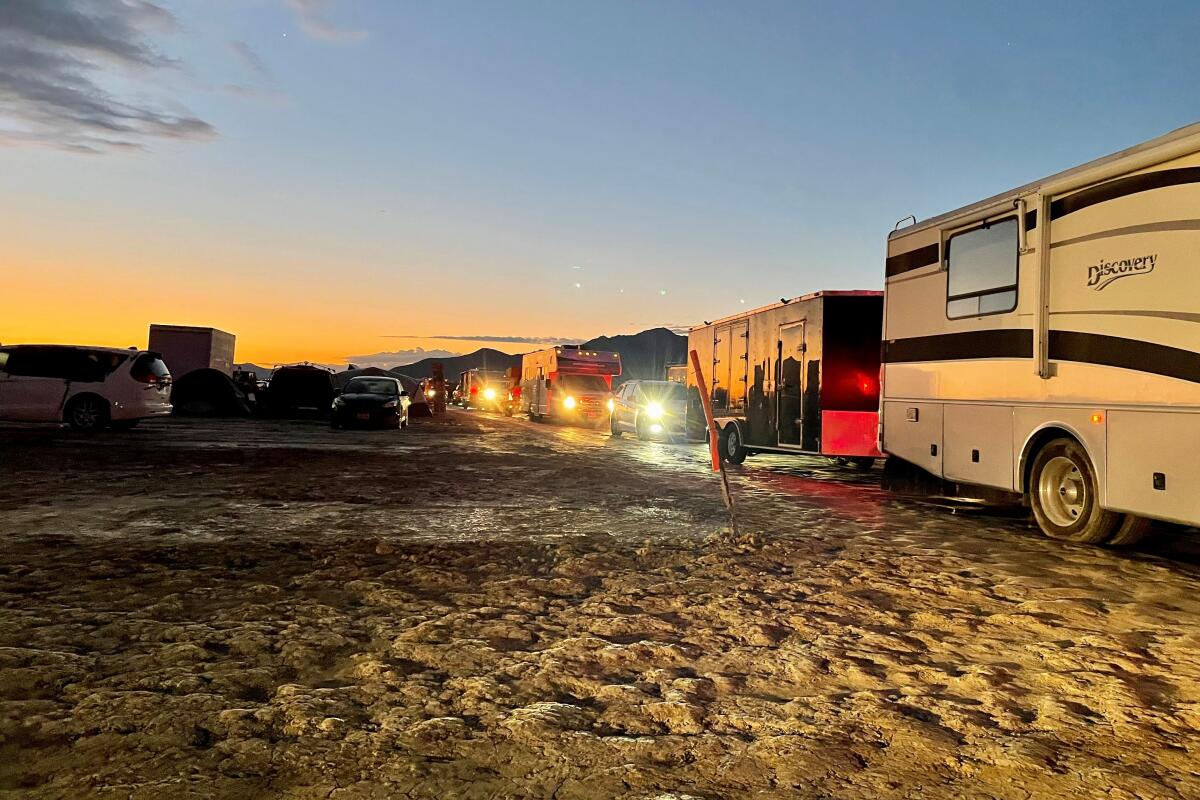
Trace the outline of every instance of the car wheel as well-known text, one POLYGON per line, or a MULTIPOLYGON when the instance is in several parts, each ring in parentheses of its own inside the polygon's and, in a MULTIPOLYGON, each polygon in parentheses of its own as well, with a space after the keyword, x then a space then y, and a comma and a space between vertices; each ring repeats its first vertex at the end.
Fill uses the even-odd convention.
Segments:
POLYGON ((330 418, 330 428, 336 430, 340 428, 341 426, 339 422, 336 418, 330 418))
POLYGON ((648 430, 639 415, 635 423, 635 432, 638 439, 646 442, 652 438, 648 430))
POLYGON ((109 420, 109 409, 107 403, 99 397, 88 395, 84 395, 73 399, 67 406, 64 416, 65 420, 73 430, 90 432, 101 429, 107 425, 109 420))
POLYGON ((1036 521, 1044 534, 1050 537, 1066 541, 1097 544, 1109 541, 1121 522, 1121 515, 1101 508, 1098 501, 1098 487, 1093 468, 1085 450, 1073 439, 1061 438, 1050 442, 1036 455, 1031 472, 1031 504, 1036 521))
POLYGON ((407 416, 401 419, 399 426, 402 429, 406 429, 409 424, 409 420, 407 416))
POLYGON ((735 423, 730 423, 722 430, 720 435, 721 455, 724 460, 733 464, 743 464, 748 454, 741 438, 740 430, 735 423))
POLYGON ((610 413, 610 435, 614 438, 619 438, 622 436, 622 432, 617 426, 617 422, 614 414, 610 413))

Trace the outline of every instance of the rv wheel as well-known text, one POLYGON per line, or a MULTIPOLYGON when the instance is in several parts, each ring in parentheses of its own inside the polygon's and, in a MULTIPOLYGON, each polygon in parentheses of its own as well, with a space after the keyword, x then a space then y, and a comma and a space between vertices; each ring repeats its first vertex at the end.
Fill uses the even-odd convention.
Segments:
POLYGON ((1031 503, 1035 518, 1043 533, 1052 538, 1081 543, 1102 543, 1110 540, 1121 520, 1121 515, 1102 509, 1098 502, 1098 489, 1094 471, 1086 453, 1078 443, 1071 439, 1062 438, 1051 441, 1038 454, 1032 466, 1030 487, 1031 503))
POLYGON ((742 442, 739 427, 734 423, 729 423, 720 434, 721 453, 724 460, 733 464, 740 464, 744 462, 748 454, 742 442))
POLYGON ((1131 546, 1138 543, 1152 531, 1151 520, 1131 514, 1126 514, 1117 530, 1110 538, 1107 543, 1112 546, 1123 547, 1131 546))

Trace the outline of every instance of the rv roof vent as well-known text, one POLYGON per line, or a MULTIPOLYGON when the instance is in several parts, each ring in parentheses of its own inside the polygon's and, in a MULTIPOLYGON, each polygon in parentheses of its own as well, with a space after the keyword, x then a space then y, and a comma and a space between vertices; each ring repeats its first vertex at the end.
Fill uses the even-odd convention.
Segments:
POLYGON ((910 225, 915 225, 917 222, 916 216, 911 214, 898 220, 894 226, 893 231, 898 230, 902 227, 907 227, 908 225, 903 225, 907 220, 911 220, 910 225))

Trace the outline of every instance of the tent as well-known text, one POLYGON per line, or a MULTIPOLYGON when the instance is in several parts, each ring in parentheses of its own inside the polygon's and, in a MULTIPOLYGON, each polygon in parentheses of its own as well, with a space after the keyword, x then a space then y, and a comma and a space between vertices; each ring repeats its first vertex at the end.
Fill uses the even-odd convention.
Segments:
POLYGON ((172 410, 174 414, 189 416, 247 416, 251 414, 252 408, 246 396, 227 374, 219 370, 210 368, 200 368, 188 372, 173 382, 171 393, 172 410))
POLYGON ((334 395, 334 375, 327 369, 307 364, 299 364, 277 367, 272 373, 265 395, 265 403, 271 413, 277 415, 288 415, 300 412, 315 412, 322 415, 329 413, 334 395))

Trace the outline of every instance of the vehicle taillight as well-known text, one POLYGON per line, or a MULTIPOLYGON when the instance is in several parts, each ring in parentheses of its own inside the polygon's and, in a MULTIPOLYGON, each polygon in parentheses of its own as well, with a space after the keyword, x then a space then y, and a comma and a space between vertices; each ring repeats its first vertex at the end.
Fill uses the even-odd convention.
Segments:
POLYGON ((521 387, 517 386, 514 386, 511 391, 511 396, 515 399, 521 397, 521 387))
POLYGON ((470 390, 470 394, 475 395, 473 394, 477 394, 478 390, 478 387, 473 386, 470 390))
POLYGON ((878 382, 871 375, 863 373, 856 373, 856 387, 861 394, 866 395, 873 395, 878 393, 878 382))

